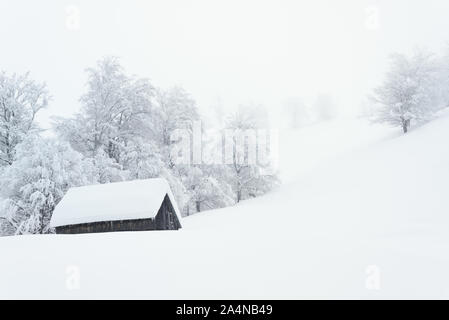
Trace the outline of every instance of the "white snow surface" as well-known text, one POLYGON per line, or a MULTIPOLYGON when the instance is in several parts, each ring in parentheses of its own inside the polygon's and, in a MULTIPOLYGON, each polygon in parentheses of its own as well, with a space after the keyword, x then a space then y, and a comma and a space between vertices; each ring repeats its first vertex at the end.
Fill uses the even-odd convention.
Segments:
POLYGON ((105 221, 115 221, 141 219, 155 218, 159 210, 166 195, 168 195, 180 222, 182 223, 180 211, 177 207, 175 199, 167 182, 164 178, 154 179, 140 180, 88 186, 75 188, 71 188, 56 208, 51 219, 51 227, 55 227, 105 221))
POLYGON ((281 168, 285 182, 279 189, 264 197, 244 202, 235 207, 203 213, 184 219, 182 230, 177 232, 145 232, 65 236, 59 235, 13 237, 0 239, 0 298, 20 298, 95 299, 106 298, 143 299, 262 299, 335 298, 342 299, 449 298, 449 146, 449 118, 448 114, 403 136, 394 130, 370 126, 358 120, 329 122, 294 132, 284 132, 281 136, 281 168))

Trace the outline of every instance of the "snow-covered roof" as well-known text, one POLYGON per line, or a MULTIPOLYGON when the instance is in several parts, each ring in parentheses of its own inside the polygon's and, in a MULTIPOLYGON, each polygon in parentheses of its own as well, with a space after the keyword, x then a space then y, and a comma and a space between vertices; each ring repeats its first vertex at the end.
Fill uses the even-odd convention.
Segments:
POLYGON ((55 209, 51 221, 51 227, 56 227, 106 221, 132 220, 154 218, 158 212, 166 195, 168 195, 178 218, 181 224, 181 215, 168 183, 165 179, 150 179, 148 180, 140 180, 74 188, 70 189, 55 209))

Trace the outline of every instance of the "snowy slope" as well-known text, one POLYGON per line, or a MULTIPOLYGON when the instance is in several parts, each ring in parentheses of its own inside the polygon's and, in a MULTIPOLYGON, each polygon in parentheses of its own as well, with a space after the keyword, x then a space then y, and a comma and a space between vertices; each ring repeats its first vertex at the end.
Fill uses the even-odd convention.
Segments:
POLYGON ((242 203, 236 207, 199 214, 183 220, 183 231, 65 236, 35 236, 0 239, 0 298, 164 298, 185 299, 208 298, 436 298, 449 297, 449 191, 447 187, 449 179, 449 115, 403 136, 383 128, 368 126, 358 121, 338 121, 322 124, 282 135, 281 166, 285 184, 270 195, 242 203), (79 290, 70 285, 74 271, 79 272, 79 290), (372 290, 373 269, 379 290, 372 290))

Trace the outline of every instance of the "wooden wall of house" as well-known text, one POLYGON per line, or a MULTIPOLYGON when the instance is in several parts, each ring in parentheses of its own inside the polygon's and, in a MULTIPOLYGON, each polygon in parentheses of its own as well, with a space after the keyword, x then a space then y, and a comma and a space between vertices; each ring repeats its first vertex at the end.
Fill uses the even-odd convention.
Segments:
POLYGON ((156 230, 155 220, 151 219, 143 219, 139 220, 134 220, 112 221, 99 222, 83 224, 58 227, 56 229, 56 234, 74 234, 97 233, 117 232, 134 231, 145 231, 156 230))
POLYGON ((75 234, 98 233, 116 232, 135 231, 169 230, 177 230, 181 228, 181 226, 174 209, 168 196, 166 196, 157 215, 156 215, 155 219, 141 219, 133 220, 111 221, 89 223, 57 227, 55 232, 58 234, 75 234))
POLYGON ((181 228, 181 225, 178 219, 174 209, 168 196, 166 196, 156 217, 155 222, 156 226, 156 230, 177 230, 181 228))

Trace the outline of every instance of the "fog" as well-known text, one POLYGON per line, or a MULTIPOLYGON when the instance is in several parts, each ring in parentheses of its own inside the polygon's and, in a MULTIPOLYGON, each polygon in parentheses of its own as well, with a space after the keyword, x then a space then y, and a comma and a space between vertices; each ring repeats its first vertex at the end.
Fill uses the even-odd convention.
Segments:
POLYGON ((128 72, 150 78, 155 86, 166 88, 172 85, 181 85, 195 97, 201 110, 205 113, 218 103, 230 110, 241 104, 250 103, 264 104, 275 117, 283 101, 300 97, 305 103, 312 104, 317 95, 326 94, 333 97, 340 114, 349 115, 356 113, 362 100, 382 78, 387 66, 389 54, 393 52, 409 52, 418 46, 440 51, 446 44, 447 38, 449 4, 448 0, 404 0, 364 1, 358 0, 260 1, 171 0, 157 1, 131 0, 62 1, 0 0, 0 69, 9 72, 31 72, 31 78, 47 82, 53 98, 49 107, 40 116, 39 121, 47 127, 51 116, 67 116, 77 111, 86 79, 84 70, 106 55, 118 56, 128 72))

